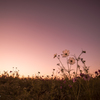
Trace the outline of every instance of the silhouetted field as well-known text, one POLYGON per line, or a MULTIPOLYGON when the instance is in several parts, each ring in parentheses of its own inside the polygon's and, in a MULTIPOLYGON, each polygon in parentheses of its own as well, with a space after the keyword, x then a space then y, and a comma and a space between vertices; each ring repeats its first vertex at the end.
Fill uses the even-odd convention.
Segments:
POLYGON ((37 76, 33 78, 19 78, 19 74, 17 73, 14 77, 14 73, 11 75, 10 75, 6 72, 0 76, 0 100, 100 100, 100 70, 99 70, 95 72, 95 76, 94 78, 90 76, 88 75, 90 74, 85 74, 81 73, 80 76, 76 77, 72 78, 74 79, 70 79, 66 76, 65 78, 60 79, 56 77, 48 78, 49 77, 42 78, 41 76, 37 76))
MULTIPOLYGON (((52 77, 46 77, 40 76, 40 72, 38 72, 38 76, 32 77, 33 78, 28 77, 24 78, 25 77, 20 78, 19 75, 18 71, 10 71, 10 73, 6 72, 3 73, 0 77, 0 100, 100 100, 100 70, 94 72, 95 76, 94 77, 90 74, 88 73, 89 69, 90 68, 85 65, 85 60, 79 56, 87 52, 85 51, 82 50, 82 51, 78 57, 77 58, 74 54, 74 57, 69 57, 67 60, 68 69, 65 68, 62 63, 60 59, 60 55, 54 54, 54 58, 56 58, 58 59, 60 63, 56 64, 60 67, 60 72, 63 78, 62 79, 58 78, 60 77, 54 76, 54 73, 55 69, 53 69, 52 77), (74 69, 71 69, 71 65, 75 64, 75 60, 77 64, 76 71, 75 73, 74 71, 72 76, 70 72, 74 69), (80 66, 78 63, 80 60, 83 64, 83 72, 80 68, 80 66), (79 69, 80 74, 76 73, 78 72, 79 69)), ((62 56, 62 57, 67 58, 69 55, 69 50, 64 50, 62 56)))

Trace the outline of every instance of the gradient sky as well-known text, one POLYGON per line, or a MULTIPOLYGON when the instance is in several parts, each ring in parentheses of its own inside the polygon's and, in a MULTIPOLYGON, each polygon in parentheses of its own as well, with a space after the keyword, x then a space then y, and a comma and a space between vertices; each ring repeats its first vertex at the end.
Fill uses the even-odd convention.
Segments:
MULTIPOLYGON (((39 71, 41 75, 51 75, 52 73, 52 69, 56 69, 57 72, 59 66, 55 65, 59 62, 57 58, 53 59, 54 54, 56 53, 60 55, 62 51, 66 49, 70 51, 70 57, 75 54, 77 56, 81 53, 82 49, 86 50, 86 54, 81 55, 86 61, 86 65, 91 67, 90 68, 90 73, 94 73, 96 70, 100 69, 100 15, 100 4, 99 0, 44 0, 0 0, 0 73, 3 73, 3 71, 8 71, 8 72, 12 70, 12 67, 17 67, 19 71, 19 74, 24 76, 36 74, 37 76, 38 71, 39 71)), ((66 59, 61 57, 62 62, 66 67, 66 59)), ((76 64, 72 66, 72 69, 76 69, 76 64)), ((80 68, 82 69, 83 64, 80 68)))

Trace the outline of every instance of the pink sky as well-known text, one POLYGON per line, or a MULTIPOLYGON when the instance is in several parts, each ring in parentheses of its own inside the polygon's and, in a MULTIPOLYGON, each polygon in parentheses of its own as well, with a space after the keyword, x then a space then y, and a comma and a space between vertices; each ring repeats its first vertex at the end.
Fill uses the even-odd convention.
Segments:
MULTIPOLYGON (((81 1, 79 0, 73 1, 75 0, 69 1, 71 0, 65 1, 54 0, 46 1, 48 0, 42 1, 35 0, 37 1, 27 0, 22 1, 14 0, 0 0, 0 72, 3 73, 3 71, 8 71, 8 72, 12 70, 12 67, 17 67, 20 75, 28 76, 29 75, 31 76, 36 74, 37 75, 39 71, 41 75, 51 75, 52 73, 52 69, 56 69, 56 71, 58 70, 58 66, 55 64, 59 63, 58 59, 53 59, 53 55, 56 53, 60 55, 62 51, 66 49, 70 51, 70 56, 75 54, 77 56, 81 53, 82 49, 86 50, 86 54, 81 55, 86 61, 86 65, 91 67, 90 68, 90 73, 94 73, 96 70, 100 69, 100 45, 99 47, 100 41, 100 17, 99 8, 100 2, 96 1, 86 0, 81 1)), ((66 66, 66 59, 62 58, 61 59, 65 66, 66 66)), ((72 66, 72 69, 76 69, 76 64, 72 66)), ((82 69, 83 64, 80 68, 82 69)))

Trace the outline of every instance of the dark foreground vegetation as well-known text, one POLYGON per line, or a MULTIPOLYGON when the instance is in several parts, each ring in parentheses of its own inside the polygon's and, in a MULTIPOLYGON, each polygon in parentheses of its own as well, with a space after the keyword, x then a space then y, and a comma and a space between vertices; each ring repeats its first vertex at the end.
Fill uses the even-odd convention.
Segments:
MULTIPOLYGON (((27 77, 27 78, 22 77, 21 79, 19 76, 19 75, 18 71, 10 71, 10 73, 4 72, 0 77, 0 100, 100 100, 100 69, 94 73, 95 75, 93 78, 92 75, 88 73, 89 69, 90 68, 85 65, 85 60, 79 56, 87 52, 82 50, 81 54, 77 57, 74 54, 74 57, 69 57, 67 60, 68 69, 65 68, 62 63, 60 59, 60 55, 55 54, 54 57, 58 59, 60 63, 56 64, 60 67, 60 72, 64 78, 60 79, 56 77, 58 76, 54 76, 54 73, 55 69, 53 69, 53 73, 51 76, 53 77, 49 78, 48 76, 44 78, 45 77, 39 76, 40 72, 38 72, 38 76, 31 78, 27 77), (77 63, 76 72, 73 72, 74 76, 72 76, 70 72, 72 71, 71 66, 76 63, 75 62, 77 63), (80 60, 83 64, 83 72, 80 68, 80 66, 78 63, 80 60), (80 74, 77 74, 78 71, 80 71, 80 74)), ((66 58, 68 57, 70 53, 69 50, 64 50, 62 56, 62 57, 66 58)))
POLYGON ((17 76, 10 76, 6 73, 7 74, 2 74, 0 77, 0 100, 100 100, 100 70, 98 70, 98 72, 96 71, 94 79, 87 74, 85 74, 81 73, 80 76, 76 77, 72 79, 65 78, 59 79, 55 77, 53 78, 46 78, 38 77, 38 76, 34 78, 19 78, 17 73, 17 76))

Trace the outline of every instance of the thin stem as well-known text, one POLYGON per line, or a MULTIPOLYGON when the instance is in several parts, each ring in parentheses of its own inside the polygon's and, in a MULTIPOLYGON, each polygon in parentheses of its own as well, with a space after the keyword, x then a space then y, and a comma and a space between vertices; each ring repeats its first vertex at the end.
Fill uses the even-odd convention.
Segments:
POLYGON ((76 72, 76 76, 77 76, 78 64, 78 60, 77 62, 76 72))
POLYGON ((71 69, 71 64, 70 66, 70 71, 71 69))
MULTIPOLYGON (((62 66, 64 70, 68 72, 70 70, 66 70, 61 61, 60 62, 60 58, 57 57, 62 66)), ((68 63, 67 62, 67 64, 68 64, 68 63)), ((60 67, 61 67, 61 66, 60 65, 60 67)), ((65 74, 65 73, 64 72, 64 74, 65 74)))
POLYGON ((81 51, 81 54, 77 57, 80 57, 82 53, 81 51))
POLYGON ((68 71, 69 69, 68 58, 66 57, 68 67, 68 71))
POLYGON ((70 69, 69 74, 69 78, 70 76, 71 66, 70 64, 70 68, 69 71, 70 69))
POLYGON ((68 58, 66 56, 68 68, 69 78, 70 76, 71 66, 70 64, 70 68, 69 70, 68 58))
POLYGON ((79 62, 78 58, 81 56, 82 52, 81 53, 78 57, 77 59, 75 55, 74 56, 77 62, 76 73, 75 77, 76 75, 77 77, 78 65, 78 60, 79 62))
POLYGON ((57 57, 61 64, 64 69, 65 69, 65 68, 59 58, 57 57))

